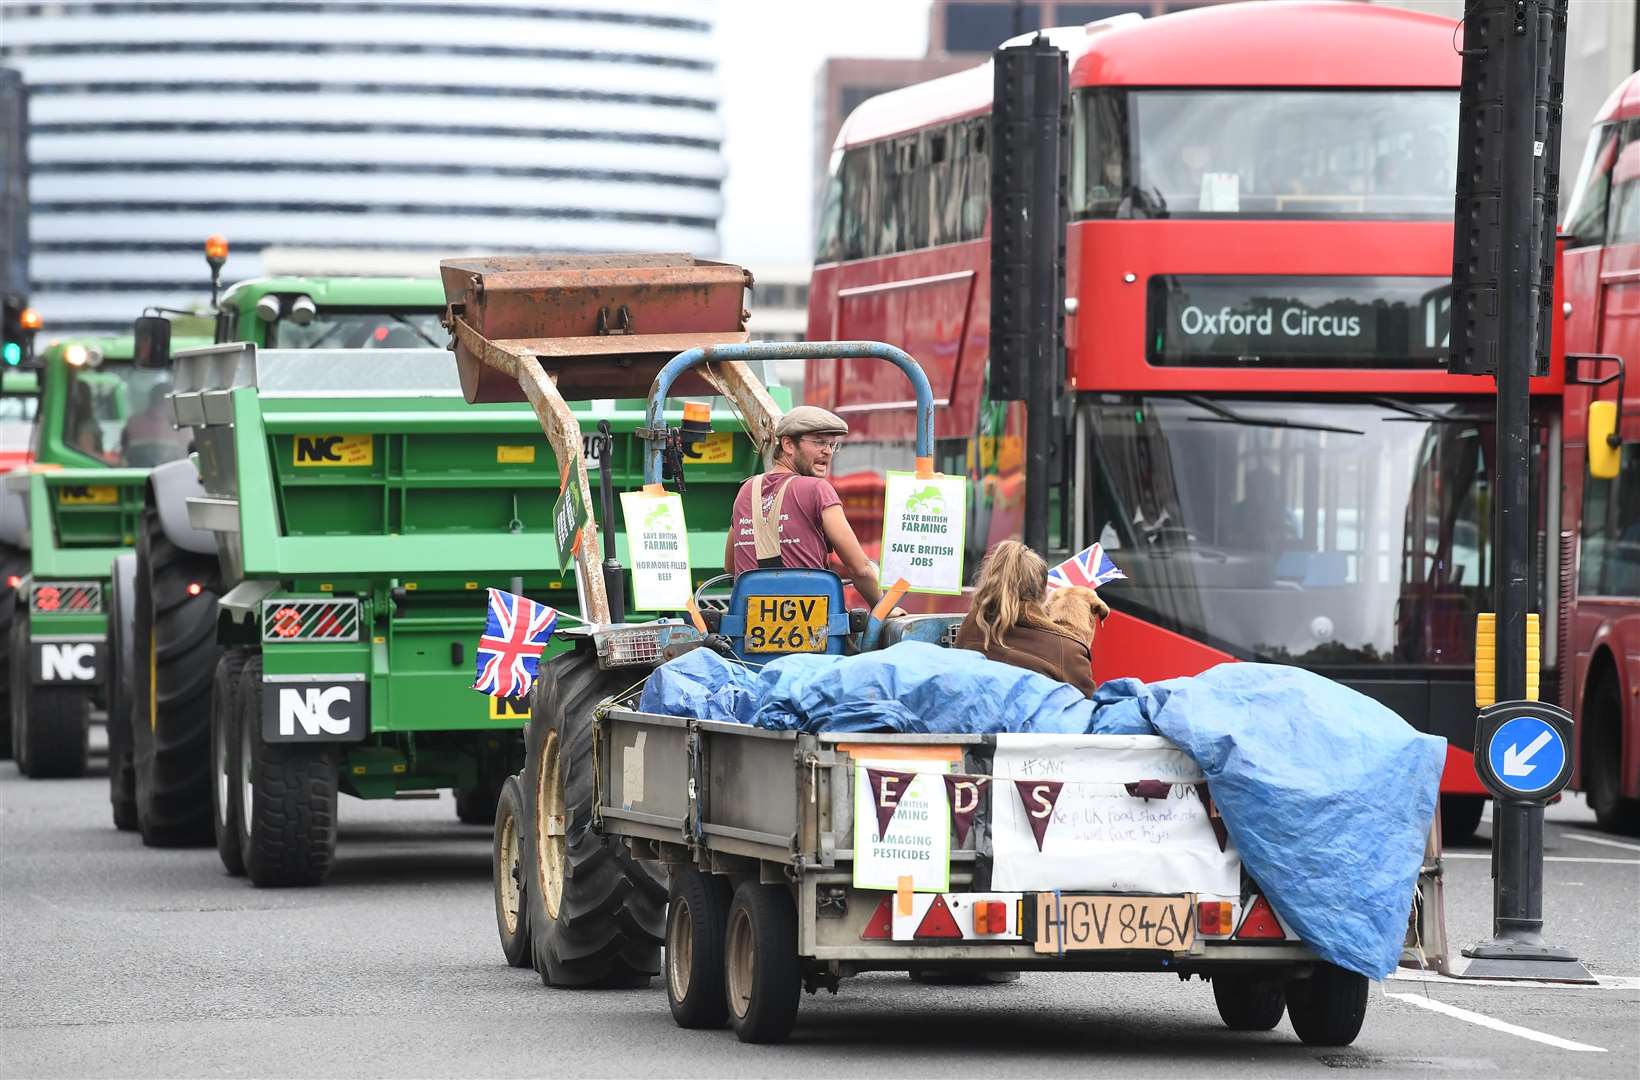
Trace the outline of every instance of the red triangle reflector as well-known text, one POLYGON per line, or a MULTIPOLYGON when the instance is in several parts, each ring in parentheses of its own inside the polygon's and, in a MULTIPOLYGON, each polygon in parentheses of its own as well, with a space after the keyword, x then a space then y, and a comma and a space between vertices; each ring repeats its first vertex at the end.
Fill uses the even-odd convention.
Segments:
POLYGON ((884 897, 861 933, 862 940, 884 940, 892 938, 892 897, 884 897))
POLYGON ((1285 940, 1285 934, 1279 922, 1265 897, 1259 894, 1254 900, 1242 922, 1240 927, 1233 936, 1237 939, 1250 940, 1262 939, 1267 940, 1285 940))
POLYGON ((962 932, 948 906, 941 895, 937 895, 914 934, 914 938, 962 938, 962 932))

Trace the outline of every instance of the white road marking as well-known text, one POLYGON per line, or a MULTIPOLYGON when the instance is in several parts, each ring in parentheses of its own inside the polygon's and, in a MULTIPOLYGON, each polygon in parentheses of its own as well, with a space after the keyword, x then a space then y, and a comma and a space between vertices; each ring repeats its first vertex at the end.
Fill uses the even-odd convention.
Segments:
POLYGON ((1561 834, 1574 840, 1636 852, 1640 852, 1640 844, 1631 843, 1602 837, 1594 836, 1568 830, 1561 834))
MULTIPOLYGON (((1640 860, 1631 859, 1546 855, 1543 862, 1552 863, 1600 864, 1610 864, 1640 867, 1640 860)), ((1482 852, 1444 852, 1442 857, 1446 859, 1469 860, 1491 860, 1491 854, 1482 852)))
POLYGON ((1640 976, 1617 976, 1594 973, 1598 985, 1537 980, 1470 979, 1447 976, 1434 971, 1424 971, 1404 967, 1388 976, 1388 980, 1433 983, 1455 986, 1481 986, 1526 989, 1603 990, 1632 991, 1640 990, 1640 976))
POLYGON ((1607 1052, 1604 1048, 1576 1042, 1506 1022, 1417 994, 1404 993, 1393 993, 1386 991, 1383 996, 1479 1026, 1561 1049, 1580 1052, 1607 1052))

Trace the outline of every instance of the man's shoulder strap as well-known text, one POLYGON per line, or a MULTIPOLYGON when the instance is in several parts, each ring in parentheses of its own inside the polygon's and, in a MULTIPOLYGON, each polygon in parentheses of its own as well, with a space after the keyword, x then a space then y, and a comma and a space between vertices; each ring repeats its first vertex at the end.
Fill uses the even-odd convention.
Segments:
POLYGON ((782 566, 779 525, 785 496, 790 486, 790 480, 783 484, 775 494, 767 513, 763 509, 763 484, 766 474, 758 474, 752 478, 751 507, 755 552, 759 565, 782 566))

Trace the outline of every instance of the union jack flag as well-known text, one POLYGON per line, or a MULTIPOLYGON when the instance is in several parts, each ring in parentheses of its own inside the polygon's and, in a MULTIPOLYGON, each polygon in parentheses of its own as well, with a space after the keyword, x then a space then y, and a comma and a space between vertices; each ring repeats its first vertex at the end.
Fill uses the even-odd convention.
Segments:
POLYGON ((555 609, 513 594, 489 588, 487 625, 476 649, 476 679, 472 689, 497 697, 514 698, 526 696, 538 674, 540 658, 557 622, 558 613, 555 609))
POLYGON ((1126 579, 1125 575, 1102 550, 1101 544, 1096 543, 1049 570, 1047 584, 1049 589, 1077 586, 1096 588, 1115 579, 1126 579))

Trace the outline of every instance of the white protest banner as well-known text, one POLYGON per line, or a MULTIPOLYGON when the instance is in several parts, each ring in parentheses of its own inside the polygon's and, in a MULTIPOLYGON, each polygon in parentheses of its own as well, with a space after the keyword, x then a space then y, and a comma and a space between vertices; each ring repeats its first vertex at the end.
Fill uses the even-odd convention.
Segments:
POLYGON ((941 773, 949 769, 948 762, 929 760, 872 759, 861 763, 855 771, 853 884, 856 888, 896 890, 902 877, 910 877, 912 890, 942 892, 949 888, 950 834, 949 805, 941 773))
POLYGON ((1158 736, 1125 735, 1064 737, 1055 735, 998 734, 991 787, 993 866, 992 887, 1001 890, 1084 889, 1092 891, 1174 894, 1192 892, 1232 897, 1240 895, 1240 858, 1232 840, 1221 846, 1197 787, 1204 780, 1200 769, 1179 747, 1158 736), (1125 788, 1137 781, 1149 781, 1158 794, 1150 798, 1137 797, 1125 788))
POLYGON ((943 475, 919 476, 910 472, 887 472, 885 489, 884 532, 881 549, 882 581, 886 586, 902 579, 908 583, 910 591, 958 595, 962 592, 968 478, 943 475))
POLYGON ((644 611, 671 611, 687 609, 692 596, 687 535, 681 497, 677 493, 637 491, 621 493, 628 548, 628 559, 633 581, 634 609, 644 611))

